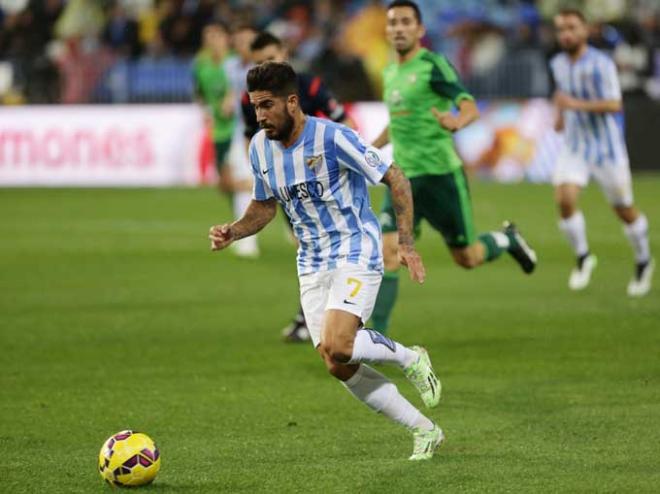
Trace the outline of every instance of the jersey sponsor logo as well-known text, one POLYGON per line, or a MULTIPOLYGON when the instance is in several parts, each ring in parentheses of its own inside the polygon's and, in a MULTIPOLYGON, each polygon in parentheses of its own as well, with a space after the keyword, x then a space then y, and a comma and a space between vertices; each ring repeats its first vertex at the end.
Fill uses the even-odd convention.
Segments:
POLYGON ((305 159, 306 165, 311 169, 312 169, 320 163, 322 159, 322 155, 320 153, 319 155, 313 156, 306 158, 305 159))
POLYGON ((303 200, 313 198, 321 198, 325 191, 323 183, 316 181, 311 181, 287 186, 283 186, 278 189, 282 200, 289 202, 294 199, 303 200))
POLYGON ((376 168, 381 162, 381 161, 377 153, 373 150, 370 149, 366 151, 365 156, 365 160, 368 165, 374 168, 376 168))

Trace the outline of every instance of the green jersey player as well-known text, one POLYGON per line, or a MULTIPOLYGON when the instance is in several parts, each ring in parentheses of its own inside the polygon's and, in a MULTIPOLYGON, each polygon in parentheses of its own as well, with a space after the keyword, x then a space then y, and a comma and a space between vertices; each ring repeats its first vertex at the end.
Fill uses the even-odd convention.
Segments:
MULTIPOLYGON (((462 163, 454 148, 453 134, 479 117, 474 99, 462 85, 454 69, 444 56, 431 52, 420 45, 425 32, 418 6, 413 1, 397 0, 388 5, 386 34, 396 52, 398 60, 384 70, 384 99, 390 114, 390 124, 374 142, 375 147, 381 147, 389 142, 393 143, 394 158, 411 182, 415 211, 414 221, 417 233, 422 218, 440 232, 456 263, 465 268, 470 269, 497 258, 507 250, 520 265, 525 273, 532 273, 536 264, 536 256, 512 223, 506 222, 503 230, 477 235, 475 231, 470 196, 462 163), (458 109, 456 115, 450 111, 454 108, 458 109)), ((374 328, 385 334, 398 291, 398 263, 396 217, 389 194, 386 193, 381 216, 385 268, 386 272, 381 285, 372 320, 374 328)))
POLYGON ((196 98, 199 103, 204 106, 207 122, 211 127, 215 153, 215 162, 220 181, 219 186, 220 190, 227 193, 231 192, 233 181, 229 167, 225 165, 230 147, 235 123, 234 110, 234 98, 229 78, 223 65, 229 54, 229 35, 225 26, 220 22, 212 21, 205 26, 203 32, 203 49, 196 57, 193 64, 193 75, 196 98))

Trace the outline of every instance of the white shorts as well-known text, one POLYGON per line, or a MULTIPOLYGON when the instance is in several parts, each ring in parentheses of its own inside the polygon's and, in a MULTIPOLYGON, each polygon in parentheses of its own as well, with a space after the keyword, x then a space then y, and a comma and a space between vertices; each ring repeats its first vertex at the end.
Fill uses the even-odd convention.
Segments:
POLYGON ((247 146, 246 139, 243 132, 242 126, 237 126, 233 134, 227 160, 230 164, 233 180, 247 180, 252 178, 247 152, 247 146))
POLYGON ((556 186, 563 184, 573 184, 585 187, 588 183, 591 175, 596 180, 610 203, 614 206, 629 206, 633 204, 632 182, 629 163, 625 161, 615 163, 607 162, 598 165, 586 162, 584 158, 570 150, 567 146, 563 146, 558 156, 556 167, 553 174, 552 184, 556 186))
POLYGON ((299 277, 301 303, 314 348, 318 346, 322 339, 322 334, 325 312, 330 309, 342 310, 357 315, 365 324, 371 316, 379 289, 382 277, 381 273, 369 270, 360 265, 352 264, 347 264, 334 270, 307 274, 299 277))

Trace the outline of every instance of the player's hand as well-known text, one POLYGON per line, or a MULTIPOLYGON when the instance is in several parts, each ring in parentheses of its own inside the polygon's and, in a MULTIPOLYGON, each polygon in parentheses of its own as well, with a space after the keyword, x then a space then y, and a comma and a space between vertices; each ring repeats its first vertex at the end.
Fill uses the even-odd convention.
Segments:
POLYGON ((225 224, 223 225, 216 225, 211 227, 209 231, 209 238, 211 241, 211 250, 214 251, 221 250, 229 246, 233 241, 233 234, 231 224, 225 224))
POLYGON ((431 111, 441 127, 451 132, 455 132, 461 129, 460 122, 458 116, 454 115, 450 112, 441 112, 436 108, 432 106, 431 111))
POLYGON ((399 258, 400 264, 407 267, 410 275, 411 280, 415 281, 421 284, 425 281, 425 269, 421 257, 413 247, 409 245, 399 245, 399 258))
POLYGON ((557 91, 555 94, 553 99, 556 106, 561 110, 575 110, 579 109, 580 104, 580 100, 576 99, 567 94, 560 91, 557 91))

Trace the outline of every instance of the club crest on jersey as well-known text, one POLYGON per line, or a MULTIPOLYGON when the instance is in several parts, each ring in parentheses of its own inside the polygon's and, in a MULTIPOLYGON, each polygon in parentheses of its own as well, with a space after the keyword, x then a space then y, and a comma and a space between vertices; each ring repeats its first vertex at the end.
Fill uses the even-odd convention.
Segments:
POLYGON ((365 160, 368 165, 375 168, 381 163, 380 157, 378 155, 374 150, 370 149, 366 151, 365 156, 365 160))
POLYGON ((392 105, 396 106, 401 104, 403 100, 402 96, 399 90, 398 89, 394 89, 390 94, 389 96, 389 100, 392 105))
POLYGON ((410 84, 414 84, 417 80, 417 74, 415 73, 408 75, 408 81, 410 84))
POLYGON ((308 158, 305 160, 307 167, 311 169, 315 168, 318 164, 320 164, 322 159, 322 155, 315 155, 317 156, 312 156, 308 158))

